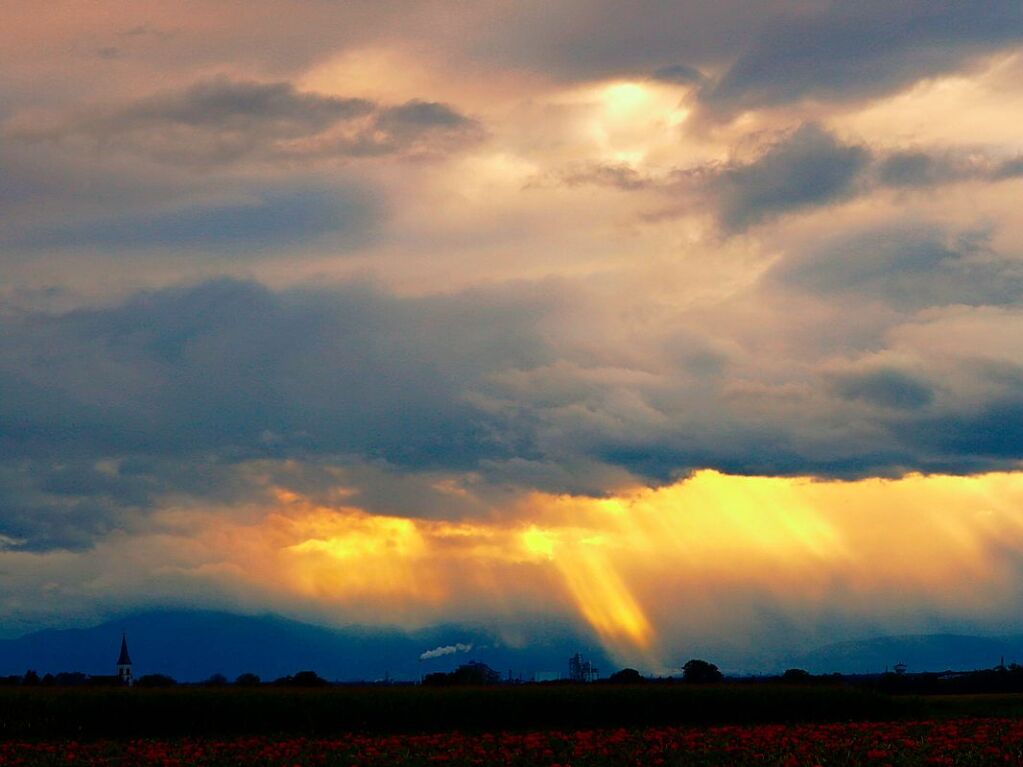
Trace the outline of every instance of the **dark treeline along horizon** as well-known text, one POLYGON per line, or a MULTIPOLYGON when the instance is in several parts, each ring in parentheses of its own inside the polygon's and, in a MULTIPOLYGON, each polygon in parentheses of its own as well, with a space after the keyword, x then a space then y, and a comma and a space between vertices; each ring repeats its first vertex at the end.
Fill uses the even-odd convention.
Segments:
MULTIPOLYGON (((159 673, 144 674, 134 681, 134 686, 145 689, 188 688, 315 688, 342 687, 477 687, 522 686, 550 687, 561 686, 700 686, 723 685, 842 686, 876 690, 887 693, 938 694, 981 693, 1023 693, 1023 665, 1001 663, 993 668, 956 671, 907 673, 903 664, 898 664, 893 671, 871 674, 813 674, 801 668, 790 668, 779 674, 748 676, 725 676, 714 663, 699 659, 691 659, 681 666, 681 676, 647 676, 632 667, 623 668, 605 677, 586 682, 566 678, 540 681, 526 680, 509 673, 505 676, 481 661, 470 661, 449 672, 433 672, 416 681, 387 679, 381 680, 329 681, 311 669, 267 680, 252 672, 242 673, 232 680, 218 672, 199 682, 179 682, 170 675, 159 673)), ((79 687, 84 688, 122 688, 116 677, 91 675, 76 671, 40 674, 30 668, 25 674, 0 677, 0 687, 30 689, 79 687)))

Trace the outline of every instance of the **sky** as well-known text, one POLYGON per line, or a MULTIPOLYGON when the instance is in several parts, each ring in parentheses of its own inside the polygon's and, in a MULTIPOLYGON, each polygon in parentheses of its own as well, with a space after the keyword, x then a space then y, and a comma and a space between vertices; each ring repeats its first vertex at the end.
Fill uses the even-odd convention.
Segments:
POLYGON ((248 1, 9 3, 0 26, 0 635, 90 623, 135 608, 170 605, 275 613, 323 624, 414 628, 456 622, 492 627, 511 644, 527 644, 553 622, 577 628, 620 662, 652 670, 675 668, 697 652, 763 670, 779 652, 891 633, 1023 634, 1023 216, 1023 9, 1018 0, 842 3, 813 0, 622 2, 252 0, 248 1))

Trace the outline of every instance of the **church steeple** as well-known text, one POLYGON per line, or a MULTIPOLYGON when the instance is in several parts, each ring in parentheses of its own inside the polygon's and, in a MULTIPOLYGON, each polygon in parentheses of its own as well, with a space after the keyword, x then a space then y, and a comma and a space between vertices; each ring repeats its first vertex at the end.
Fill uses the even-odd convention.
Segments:
POLYGON ((122 640, 120 652, 117 662, 118 677, 123 685, 128 686, 133 686, 132 663, 128 651, 126 635, 122 633, 122 640))

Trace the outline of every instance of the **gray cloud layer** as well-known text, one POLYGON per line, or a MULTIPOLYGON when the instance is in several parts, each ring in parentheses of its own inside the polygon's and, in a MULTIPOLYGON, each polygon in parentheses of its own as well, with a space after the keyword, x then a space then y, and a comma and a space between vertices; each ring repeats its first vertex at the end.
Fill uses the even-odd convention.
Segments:
POLYGON ((819 296, 849 297, 859 300, 882 301, 904 310, 916 310, 931 306, 957 304, 981 306, 1018 303, 1023 293, 1023 274, 1016 260, 993 258, 984 235, 969 233, 955 237, 910 226, 862 233, 823 244, 818 250, 786 259, 769 274, 772 278, 819 296))
POLYGON ((1018 158, 998 159, 981 152, 951 151, 939 153, 916 149, 887 150, 843 140, 819 124, 809 122, 762 143, 754 157, 687 169, 675 169, 658 177, 642 173, 627 164, 573 165, 545 178, 568 186, 593 185, 614 187, 626 191, 658 190, 673 195, 698 193, 700 205, 710 204, 723 231, 736 234, 783 215, 822 208, 883 189, 920 190, 961 182, 998 183, 1023 176, 1023 162, 1018 158))
MULTIPOLYGON (((840 322, 849 324, 840 367, 826 360, 827 328, 809 329, 776 370, 757 354, 738 353, 742 340, 698 313, 643 341, 652 350, 670 343, 671 357, 648 351, 653 372, 622 369, 565 340, 544 318, 568 297, 558 285, 518 286, 432 298, 398 298, 359 284, 332 290, 271 291, 252 283, 222 280, 137 295, 116 306, 54 314, 7 312, 0 337, 0 534, 24 548, 82 547, 112 529, 129 529, 169 496, 231 501, 260 492, 249 466, 271 474, 292 461, 307 468, 288 479, 311 492, 330 492, 332 466, 345 467, 353 501, 379 512, 452 515, 458 503, 440 498, 427 478, 438 473, 472 476, 483 496, 503 486, 604 493, 631 476, 658 483, 705 466, 733 472, 857 476, 918 470, 971 471, 1009 466, 1023 458, 1023 360, 999 360, 967 339, 955 350, 931 357, 925 343, 883 359, 856 345, 857 308, 879 300, 887 305, 889 334, 906 322, 913 333, 939 333, 942 322, 986 322, 996 336, 1017 321, 1023 284, 1007 261, 975 234, 937 236, 933 230, 906 228, 822 244, 819 253, 787 256, 745 300, 788 303, 800 295, 834 305, 840 322), (692 327, 706 327, 704 335, 678 336, 692 327), (961 316, 968 303, 985 313, 961 316), (913 320, 924 306, 937 315, 913 320)), ((760 320, 784 336, 784 316, 769 313, 760 320)))
MULTIPOLYGON (((342 466, 354 502, 376 511, 456 516, 459 501, 429 489, 435 474, 457 474, 483 496, 504 487, 602 493, 636 480, 662 482, 694 469, 850 476, 921 470, 973 471, 1017 465, 1023 454, 1023 361, 1010 342, 1018 335, 1023 281, 1018 254, 999 252, 984 231, 954 231, 925 220, 899 227, 857 224, 804 245, 782 244, 764 278, 721 299, 632 295, 621 289, 574 305, 602 269, 631 269, 640 258, 609 256, 603 229, 587 221, 567 258, 573 279, 411 299, 357 283, 338 288, 273 290, 254 282, 216 279, 113 299, 105 306, 52 313, 0 306, 0 535, 29 550, 86 546, 114 529, 129 529, 170 496, 230 502, 260 491, 256 475, 284 474, 307 490, 329 493, 342 466), (548 319, 555 312, 575 313, 563 326, 548 319)), ((327 243, 325 259, 372 241, 388 203, 481 183, 477 198, 503 194, 499 170, 480 164, 480 179, 449 176, 382 181, 340 178, 338 160, 436 157, 464 150, 484 138, 481 122, 438 100, 395 103, 301 91, 279 74, 347 50, 319 26, 307 51, 262 28, 253 39, 276 41, 265 54, 231 27, 232 45, 205 53, 204 62, 261 60, 253 80, 208 77, 208 71, 251 71, 242 67, 183 69, 176 80, 193 85, 144 95, 103 106, 88 99, 76 111, 56 96, 4 107, 0 183, 0 266, 98 250, 127 269, 150 249, 160 250, 161 268, 192 257, 203 267, 154 277, 151 285, 222 271, 217 256, 243 260, 267 252, 301 260, 289 246, 327 243)), ((1018 46, 1023 30, 1020 3, 771 3, 752 15, 747 2, 711 3, 577 3, 460 7, 428 28, 438 68, 512 62, 541 81, 647 77, 675 85, 710 118, 723 120, 749 108, 870 98, 1018 46)), ((1023 176, 1021 159, 992 153, 871 144, 792 115, 766 124, 796 128, 770 134, 753 155, 656 176, 614 160, 572 167, 557 180, 681 198, 715 217, 724 233, 758 235, 775 220, 885 190, 891 198, 956 182, 999 182, 1023 176)), ((513 229, 543 231, 547 219, 508 196, 509 211, 452 198, 433 229, 427 204, 408 213, 385 252, 363 252, 369 272, 410 243, 454 269, 444 249, 480 246, 465 259, 517 258, 513 229)), ((570 140, 554 129, 494 149, 499 169, 544 162, 547 148, 570 140)), ((376 19, 380 47, 426 36, 401 11, 376 19)), ((114 66, 131 52, 135 35, 109 42, 97 65, 114 66)), ((177 38, 142 34, 173 63, 177 38)), ((46 293, 45 278, 32 275, 25 290, 46 293)))
POLYGON ((481 457, 504 455, 513 449, 485 416, 465 402, 462 395, 490 371, 506 366, 530 366, 546 358, 526 308, 543 309, 543 296, 518 300, 483 294, 444 299, 398 300, 357 285, 333 294, 297 291, 277 295, 254 284, 220 280, 189 288, 140 295, 117 307, 60 314, 6 316, 0 350, 0 455, 4 456, 5 535, 28 539, 33 546, 68 545, 76 541, 68 526, 93 530, 114 524, 99 507, 108 502, 115 511, 146 504, 171 490, 207 494, 218 464, 287 456, 350 455, 413 469, 472 467, 481 457), (190 461, 196 465, 194 475, 182 466, 190 461), (104 468, 104 461, 116 461, 117 469, 104 468))
POLYGON ((296 162, 393 154, 427 155, 456 148, 478 141, 482 134, 481 125, 445 104, 414 100, 405 104, 386 106, 365 99, 345 98, 299 92, 288 82, 263 83, 220 79, 200 82, 184 90, 157 94, 117 107, 91 107, 73 116, 44 119, 23 117, 8 122, 6 133, 9 138, 29 142, 49 141, 75 149, 128 152, 161 163, 209 168, 247 162, 296 162))
POLYGON ((330 236, 333 245, 350 247, 367 241, 380 214, 377 205, 370 196, 358 190, 332 190, 318 186, 303 188, 258 190, 243 202, 188 206, 167 211, 141 211, 98 220, 44 224, 13 232, 0 240, 13 247, 34 252, 87 247, 104 248, 107 252, 180 249, 205 249, 228 253, 254 254, 330 236))
POLYGON ((842 144, 819 126, 807 123, 785 139, 771 146, 754 162, 724 169, 709 185, 717 201, 720 220, 725 228, 731 231, 740 231, 771 216, 806 207, 823 205, 852 195, 854 181, 869 162, 869 152, 862 147, 842 144))
POLYGON ((806 99, 836 102, 862 100, 905 88, 922 79, 962 69, 979 57, 1013 50, 1023 39, 1023 9, 1013 0, 966 4, 947 0, 893 3, 875 0, 846 4, 817 0, 795 4, 772 0, 758 5, 754 13, 746 2, 667 2, 652 0, 628 6, 606 0, 575 0, 555 5, 528 3, 490 6, 478 12, 470 52, 474 59, 538 70, 574 81, 650 73, 661 79, 699 88, 698 99, 705 112, 715 118, 729 118, 745 109, 778 106, 806 99), (713 73, 706 81, 698 73, 713 73))
POLYGON ((1017 2, 1002 0, 975 5, 944 1, 925 3, 864 2, 848 5, 821 4, 805 13, 771 21, 752 46, 743 50, 721 79, 702 94, 703 101, 713 109, 733 112, 738 109, 782 104, 806 97, 829 99, 856 98, 886 93, 925 77, 954 70, 970 57, 1017 45, 1023 38, 1023 10, 1017 2))
POLYGON ((917 409, 930 404, 934 398, 933 388, 927 383, 899 370, 890 368, 881 368, 875 370, 851 373, 838 376, 834 383, 834 390, 843 398, 862 401, 882 407, 900 409, 917 409))

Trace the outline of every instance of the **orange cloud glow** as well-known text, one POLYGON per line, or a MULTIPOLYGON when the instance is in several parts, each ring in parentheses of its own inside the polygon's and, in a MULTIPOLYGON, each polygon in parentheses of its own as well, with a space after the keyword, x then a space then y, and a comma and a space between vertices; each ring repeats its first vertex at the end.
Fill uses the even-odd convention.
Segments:
POLYGON ((623 660, 655 664, 669 660, 685 643, 724 634, 736 642, 757 627, 758 611, 767 606, 801 625, 811 626, 818 612, 830 607, 869 623, 910 630, 923 614, 995 623, 1009 618, 1015 600, 1014 573, 1023 552, 1023 472, 964 477, 911 475, 901 479, 846 482, 788 478, 742 477, 704 470, 669 487, 640 490, 605 499, 533 493, 494 519, 459 522, 374 515, 356 508, 319 506, 293 492, 279 491, 279 505, 252 524, 209 518, 220 532, 204 536, 210 547, 204 558, 221 557, 218 568, 196 562, 189 571, 196 577, 219 579, 227 573, 283 600, 315 606, 339 622, 380 620, 416 625, 447 618, 501 619, 534 612, 573 617, 589 625, 608 651, 623 660))

